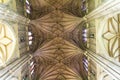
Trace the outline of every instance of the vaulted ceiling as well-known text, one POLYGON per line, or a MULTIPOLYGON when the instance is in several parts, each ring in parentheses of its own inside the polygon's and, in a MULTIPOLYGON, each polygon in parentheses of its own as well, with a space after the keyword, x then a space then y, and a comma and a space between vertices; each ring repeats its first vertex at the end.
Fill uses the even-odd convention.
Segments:
POLYGON ((33 54, 37 64, 36 65, 36 80, 82 80, 82 78, 86 77, 84 70, 82 61, 83 53, 84 51, 82 50, 83 46, 81 39, 81 24, 84 22, 82 18, 81 5, 81 0, 31 0, 32 11, 31 18, 30 27, 33 33, 34 37, 34 42, 32 46, 31 45, 31 50, 35 51, 35 53, 33 54))
POLYGON ((73 15, 80 17, 84 16, 82 14, 81 8, 82 0, 30 0, 32 4, 32 15, 35 15, 30 18, 33 19, 34 19, 42 17, 47 14, 50 13, 55 10, 59 10, 63 12, 68 14, 73 15))

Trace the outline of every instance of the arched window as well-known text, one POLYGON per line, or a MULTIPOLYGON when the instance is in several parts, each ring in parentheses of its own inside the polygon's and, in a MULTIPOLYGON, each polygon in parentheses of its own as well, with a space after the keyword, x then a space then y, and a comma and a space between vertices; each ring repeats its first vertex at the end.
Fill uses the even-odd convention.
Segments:
POLYGON ((31 8, 30 4, 28 0, 26 0, 25 5, 26 3, 26 11, 29 15, 31 12, 31 8))
POLYGON ((88 61, 86 57, 83 57, 83 66, 86 71, 87 73, 88 71, 88 61))
POLYGON ((29 45, 32 45, 33 35, 32 37, 32 32, 30 31, 28 32, 29 40, 29 45))
POLYGON ((83 29, 82 33, 84 34, 82 34, 83 38, 83 42, 87 42, 87 29, 83 29))

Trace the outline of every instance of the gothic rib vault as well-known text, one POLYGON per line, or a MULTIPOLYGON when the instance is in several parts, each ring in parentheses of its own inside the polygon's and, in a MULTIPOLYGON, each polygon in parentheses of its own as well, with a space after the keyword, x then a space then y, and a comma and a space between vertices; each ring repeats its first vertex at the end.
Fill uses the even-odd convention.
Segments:
POLYGON ((79 25, 83 22, 83 20, 79 10, 76 13, 76 10, 80 8, 80 4, 81 4, 80 0, 37 0, 31 0, 33 11, 31 18, 32 19, 34 19, 30 22, 30 26, 32 31, 34 35, 34 42, 31 48, 31 50, 35 51, 35 53, 33 54, 37 64, 36 65, 36 80, 81 80, 86 77, 83 66, 82 61, 82 57, 83 57, 82 53, 84 52, 80 47, 82 46, 78 43, 81 43, 79 39, 80 33, 79 25))

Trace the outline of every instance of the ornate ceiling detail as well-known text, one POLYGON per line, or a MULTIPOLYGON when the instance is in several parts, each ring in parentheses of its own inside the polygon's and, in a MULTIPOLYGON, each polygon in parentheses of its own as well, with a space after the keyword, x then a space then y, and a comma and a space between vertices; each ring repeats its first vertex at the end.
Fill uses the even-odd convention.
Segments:
MULTIPOLYGON (((65 8, 64 6, 67 4, 72 4, 72 1, 74 5, 74 9, 76 5, 76 8, 80 4, 76 4, 75 0, 74 3, 72 0, 38 0, 38 1, 38 3, 35 3, 37 1, 33 1, 32 5, 34 5, 33 7, 34 9, 38 9, 38 11, 41 11, 41 6, 49 6, 49 9, 52 9, 51 12, 47 13, 47 14, 43 12, 44 16, 40 16, 37 18, 31 21, 30 24, 32 28, 32 32, 37 36, 43 40, 41 44, 40 45, 38 44, 32 46, 39 46, 35 49, 37 49, 34 54, 34 59, 35 59, 37 64, 36 67, 36 79, 43 80, 82 80, 81 77, 82 76, 83 78, 84 71, 81 70, 84 70, 82 65, 82 53, 84 52, 81 48, 80 50, 79 37, 77 36, 80 36, 79 32, 80 30, 78 26, 83 22, 83 19, 79 17, 77 17, 78 15, 71 13, 75 11, 67 11, 72 14, 65 13, 63 8, 65 8)), ((38 41, 36 42, 41 42, 41 40, 37 39, 38 41)), ((36 15, 31 15, 34 17, 36 17, 36 15)), ((79 0, 77 2, 81 2, 79 0)), ((33 37, 36 38, 35 36, 33 37)), ((68 7, 67 5, 66 7, 68 7)), ((69 6, 70 8, 70 5, 69 6)))
POLYGON ((107 22, 105 26, 103 31, 104 31, 102 35, 102 36, 104 43, 105 49, 108 51, 109 55, 110 56, 116 58, 116 59, 119 58, 120 54, 119 56, 120 46, 119 47, 120 38, 120 29, 119 25, 120 23, 118 18, 120 15, 117 15, 117 16, 107 19, 106 22, 107 22), (117 26, 119 27, 116 27, 117 26))
POLYGON ((62 6, 60 10, 65 13, 72 15, 79 16, 77 17, 82 17, 83 15, 82 10, 81 12, 81 8, 82 0, 68 0, 70 1, 65 0, 68 1, 62 6))
POLYGON ((70 80, 82 80, 82 79, 79 74, 78 74, 72 69, 62 64, 56 64, 58 65, 54 65, 54 67, 50 65, 48 66, 49 65, 45 66, 37 65, 38 66, 42 66, 40 68, 35 71, 38 71, 39 72, 37 76, 36 74, 37 77, 36 78, 40 80, 67 80, 65 79, 70 80))
POLYGON ((83 16, 81 9, 81 5, 80 7, 81 3, 82 5, 81 0, 40 0, 34 1, 36 0, 32 1, 34 0, 30 0, 32 7, 32 12, 31 19, 36 19, 42 17, 47 14, 55 10, 60 10, 65 13, 76 16, 81 17, 83 16))
POLYGON ((37 27, 39 28, 37 29, 43 30, 41 31, 49 33, 53 35, 54 32, 55 34, 56 28, 58 32, 67 33, 73 31, 77 25, 78 26, 83 20, 83 19, 78 17, 69 15, 57 10, 56 12, 56 10, 52 12, 47 15, 46 15, 43 17, 39 19, 33 20, 31 21, 31 25, 32 24, 37 27))
POLYGON ((10 59, 13 54, 15 47, 16 43, 15 39, 16 41, 14 33, 12 29, 9 25, 1 23, 0 24, 0 63, 2 66, 5 65, 6 62, 10 59))
POLYGON ((37 50, 34 55, 35 56, 37 56, 38 57, 39 55, 39 60, 40 58, 43 63, 44 61, 44 60, 48 59, 52 59, 56 61, 58 62, 56 63, 62 63, 63 60, 67 58, 73 57, 79 55, 81 53, 83 53, 83 51, 79 48, 75 46, 67 41, 59 37, 56 37, 56 38, 48 42, 37 50))

